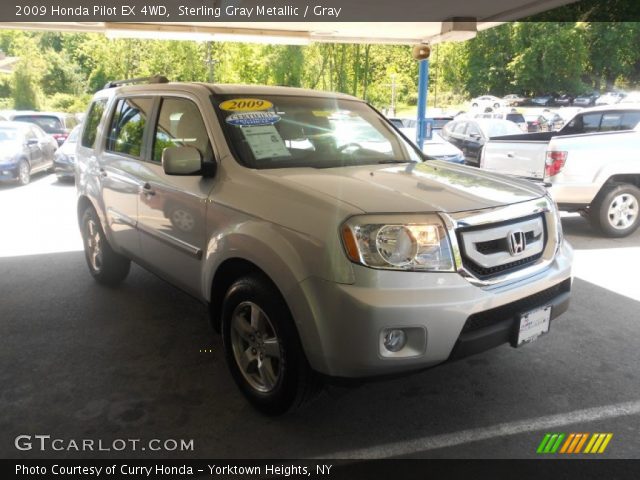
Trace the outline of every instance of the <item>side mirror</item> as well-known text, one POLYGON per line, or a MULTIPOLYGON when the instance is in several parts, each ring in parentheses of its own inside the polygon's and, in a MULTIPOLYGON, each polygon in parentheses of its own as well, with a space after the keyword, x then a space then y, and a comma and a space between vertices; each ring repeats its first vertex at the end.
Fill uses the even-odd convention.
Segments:
POLYGON ((195 175, 201 175, 203 164, 201 155, 197 148, 187 146, 176 146, 163 149, 161 160, 164 172, 168 175, 180 175, 184 176, 195 175))

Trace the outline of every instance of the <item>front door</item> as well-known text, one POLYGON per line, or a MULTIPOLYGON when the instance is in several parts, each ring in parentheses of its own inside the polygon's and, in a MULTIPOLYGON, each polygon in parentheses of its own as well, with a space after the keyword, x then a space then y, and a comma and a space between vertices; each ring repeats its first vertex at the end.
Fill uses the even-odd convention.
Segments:
POLYGON ((197 148, 205 162, 214 161, 212 145, 199 109, 195 102, 185 97, 164 97, 161 102, 153 135, 151 161, 144 164, 144 174, 146 181, 139 195, 138 228, 140 232, 142 258, 146 264, 158 270, 160 274, 190 293, 199 295, 201 267, 206 241, 206 216, 207 202, 214 180, 197 175, 191 176, 171 176, 164 173, 161 163, 163 149, 174 146, 189 146, 197 148))

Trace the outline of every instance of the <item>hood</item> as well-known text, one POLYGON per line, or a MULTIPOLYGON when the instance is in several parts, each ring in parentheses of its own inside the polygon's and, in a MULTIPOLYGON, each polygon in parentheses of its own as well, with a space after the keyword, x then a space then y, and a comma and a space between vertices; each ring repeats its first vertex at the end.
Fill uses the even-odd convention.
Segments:
POLYGON ((259 174, 285 186, 292 186, 305 190, 312 190, 346 203, 368 213, 386 213, 455 212, 489 208, 527 201, 541 197, 545 194, 545 189, 529 182, 486 172, 475 168, 436 161, 403 165, 374 165, 321 169, 301 168, 262 170, 259 174))
POLYGON ((3 158, 12 157, 22 152, 22 145, 18 142, 14 140, 0 140, 0 159, 3 158))
POLYGON ((66 155, 75 155, 77 143, 73 142, 66 141, 58 148, 58 152, 62 153, 66 155))
POLYGON ((447 142, 433 141, 435 142, 425 141, 423 152, 427 155, 435 157, 447 156, 462 155, 462 151, 452 144, 447 142))

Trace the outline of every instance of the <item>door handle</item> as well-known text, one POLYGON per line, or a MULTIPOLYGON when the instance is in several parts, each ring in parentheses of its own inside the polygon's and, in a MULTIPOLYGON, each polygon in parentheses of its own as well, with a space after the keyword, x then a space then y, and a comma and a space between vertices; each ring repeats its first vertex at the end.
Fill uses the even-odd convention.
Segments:
POLYGON ((512 152, 508 152, 510 153, 507 153, 507 157, 510 158, 514 158, 514 154, 512 152))
POLYGON ((151 196, 155 195, 156 192, 154 191, 149 183, 145 183, 142 187, 141 191, 144 195, 151 196))

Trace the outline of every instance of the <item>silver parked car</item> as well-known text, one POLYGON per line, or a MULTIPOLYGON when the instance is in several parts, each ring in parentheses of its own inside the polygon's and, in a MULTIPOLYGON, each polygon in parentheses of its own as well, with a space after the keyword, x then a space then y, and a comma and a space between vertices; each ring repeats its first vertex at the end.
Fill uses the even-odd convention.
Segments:
POLYGON ((221 331, 226 358, 234 380, 251 403, 266 414, 279 414, 298 406, 317 389, 319 376, 368 377, 422 369, 501 345, 523 346, 548 331, 550 322, 567 309, 570 297, 572 249, 564 239, 555 205, 543 189, 527 182, 440 161, 428 160, 367 103, 346 95, 290 88, 172 83, 156 78, 153 83, 123 86, 117 81, 95 95, 87 114, 77 149, 76 178, 79 222, 89 271, 98 282, 114 285, 126 278, 132 259, 209 305, 213 326, 221 331))
POLYGON ((73 180, 75 173, 75 155, 79 134, 81 129, 81 125, 77 125, 71 132, 67 138, 57 151, 56 151, 54 159, 54 170, 58 179, 63 181, 66 180, 73 180))

